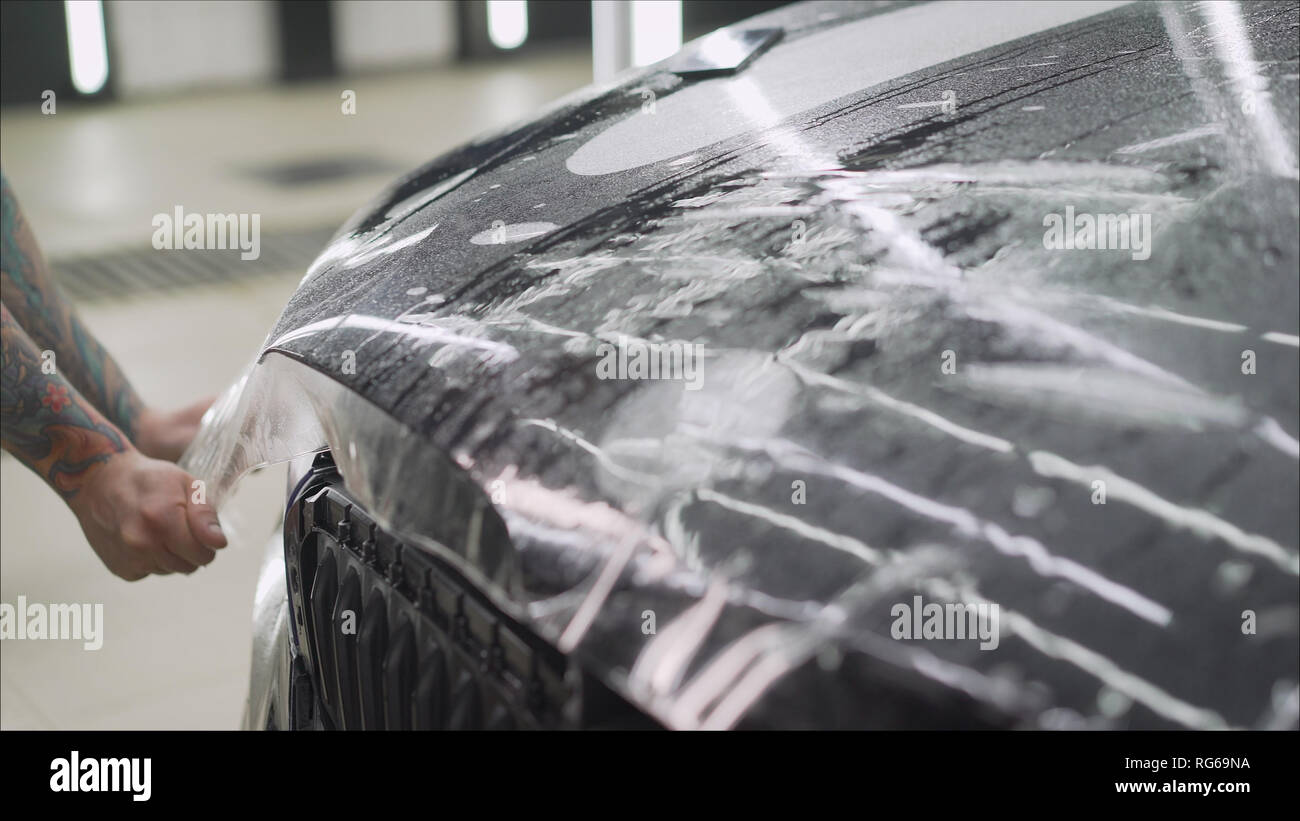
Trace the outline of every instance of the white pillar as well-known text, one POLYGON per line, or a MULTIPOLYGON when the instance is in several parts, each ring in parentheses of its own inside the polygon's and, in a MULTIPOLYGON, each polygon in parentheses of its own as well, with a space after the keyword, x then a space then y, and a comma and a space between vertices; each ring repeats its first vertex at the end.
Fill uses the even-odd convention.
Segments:
POLYGON ((608 81, 632 64, 632 14, 631 3, 624 0, 592 0, 592 36, 593 78, 595 83, 600 84, 608 81))

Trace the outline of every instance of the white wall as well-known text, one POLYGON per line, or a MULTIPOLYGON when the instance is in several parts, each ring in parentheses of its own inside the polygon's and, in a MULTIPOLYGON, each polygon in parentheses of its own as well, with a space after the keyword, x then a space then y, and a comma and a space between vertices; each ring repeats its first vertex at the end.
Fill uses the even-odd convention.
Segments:
POLYGON ((455 4, 442 0, 412 2, 408 0, 335 0, 331 5, 337 65, 341 74, 449 62, 455 57, 457 45, 455 4))
POLYGON ((110 78, 123 98, 203 86, 240 85, 271 81, 279 74, 278 37, 274 4, 247 0, 197 0, 193 2, 169 2, 165 0, 115 0, 106 4, 110 42, 110 78))

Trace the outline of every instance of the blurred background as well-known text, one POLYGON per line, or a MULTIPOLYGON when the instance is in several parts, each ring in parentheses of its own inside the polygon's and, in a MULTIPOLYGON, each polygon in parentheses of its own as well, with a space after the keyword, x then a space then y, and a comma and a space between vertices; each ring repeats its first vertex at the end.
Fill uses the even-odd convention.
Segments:
MULTIPOLYGON (((84 320, 123 366, 147 404, 171 408, 223 390, 255 353, 302 274, 336 228, 394 177, 479 134, 508 126, 571 91, 668 56, 693 37, 783 4, 779 2, 517 0, 428 2, 376 0, 319 2, 10 0, 0 3, 0 163, 61 284, 77 303, 84 320), (260 256, 243 261, 238 250, 154 250, 154 216, 183 212, 260 215, 260 256)), ((130 585, 110 575, 87 545, 70 511, 38 479, 5 453, 0 465, 0 601, 104 604, 104 646, 87 652, 78 641, 0 641, 0 728, 234 728, 248 687, 250 607, 262 548, 277 532, 284 497, 283 470, 267 469, 247 479, 222 515, 232 542, 216 562, 189 577, 152 577, 130 585)))

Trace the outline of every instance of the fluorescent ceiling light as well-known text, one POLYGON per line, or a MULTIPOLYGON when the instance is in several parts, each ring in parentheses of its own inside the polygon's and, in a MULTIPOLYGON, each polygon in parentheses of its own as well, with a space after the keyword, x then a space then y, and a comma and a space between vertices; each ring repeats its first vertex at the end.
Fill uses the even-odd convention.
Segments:
POLYGON ((73 84, 77 91, 83 94, 95 94, 105 85, 108 75, 108 62, 102 3, 98 0, 65 0, 65 12, 70 63, 73 84))
POLYGON ((504 50, 514 49, 522 44, 528 37, 527 0, 488 0, 487 5, 488 35, 493 45, 504 50))

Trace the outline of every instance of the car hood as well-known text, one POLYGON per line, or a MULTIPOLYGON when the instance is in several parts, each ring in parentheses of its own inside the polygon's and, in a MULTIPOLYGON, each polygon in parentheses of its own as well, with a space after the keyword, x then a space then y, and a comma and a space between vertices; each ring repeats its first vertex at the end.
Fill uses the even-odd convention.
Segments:
POLYGON ((1294 4, 807 4, 760 16, 731 30, 778 29, 780 39, 732 75, 677 74, 671 60, 560 102, 535 120, 453 151, 402 179, 350 221, 308 272, 250 371, 209 418, 190 463, 224 489, 248 466, 329 443, 388 527, 423 532, 420 483, 435 459, 468 478, 508 541, 492 564, 434 538, 428 545, 476 566, 496 596, 670 727, 838 726, 1294 727, 1297 695, 1297 215, 1294 4), (924 640, 909 633, 930 604, 997 608, 997 640, 924 640), (1090 251, 1049 235, 1054 224, 1081 225, 1079 214, 1131 219, 1130 246, 1090 251), (284 433, 305 407, 324 424, 284 433), (653 353, 678 371, 637 373, 653 353))

